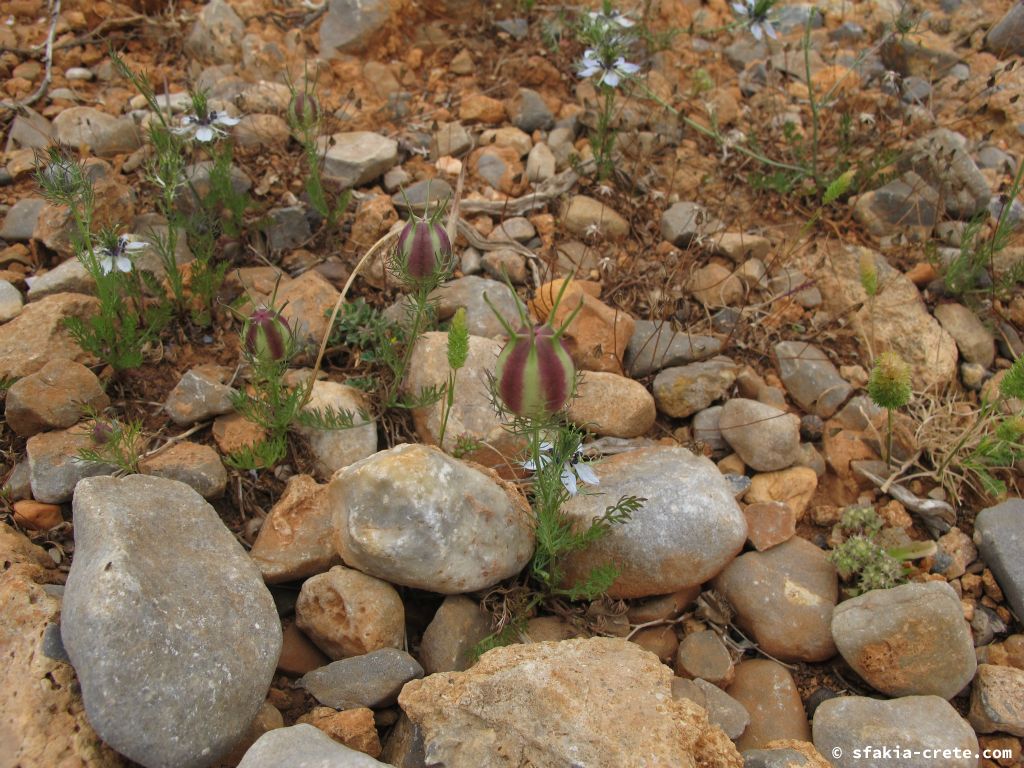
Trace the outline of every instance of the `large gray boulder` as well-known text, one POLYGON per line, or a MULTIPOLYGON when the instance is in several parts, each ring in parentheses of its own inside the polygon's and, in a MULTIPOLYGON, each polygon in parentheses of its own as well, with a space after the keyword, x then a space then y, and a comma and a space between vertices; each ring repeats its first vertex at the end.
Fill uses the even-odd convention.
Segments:
POLYGON ((280 653, 282 634, 274 604, 257 568, 211 506, 189 486, 173 480, 137 475, 122 478, 94 477, 79 482, 74 498, 75 556, 65 589, 61 630, 63 642, 80 681, 87 716, 101 738, 119 752, 148 768, 201 768, 214 764, 237 744, 263 704, 280 653))

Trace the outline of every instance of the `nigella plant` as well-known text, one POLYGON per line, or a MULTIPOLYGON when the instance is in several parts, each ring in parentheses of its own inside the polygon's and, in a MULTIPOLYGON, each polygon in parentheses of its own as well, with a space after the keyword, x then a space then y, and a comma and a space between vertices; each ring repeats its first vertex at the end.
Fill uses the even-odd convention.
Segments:
POLYGON ((306 165, 305 186, 306 194, 312 207, 326 222, 329 228, 335 228, 349 204, 351 194, 349 189, 338 193, 331 203, 323 179, 323 153, 326 149, 320 138, 324 115, 315 93, 316 79, 310 80, 307 74, 299 85, 288 81, 291 96, 286 116, 292 134, 301 145, 306 165))
MULTIPOLYGON (((320 409, 307 406, 315 380, 313 375, 297 381, 289 380, 288 373, 294 359, 303 351, 284 312, 285 305, 276 306, 276 287, 268 302, 253 302, 256 306, 246 315, 238 314, 243 321, 240 337, 243 358, 248 365, 249 388, 232 394, 232 404, 237 412, 263 429, 264 437, 259 443, 242 449, 228 457, 227 462, 232 468, 249 470, 274 466, 288 454, 288 431, 296 425, 327 430, 352 428, 357 423, 353 413, 331 407, 320 409)), ((365 423, 369 416, 360 412, 360 423, 365 423)))
POLYGON ((451 237, 441 220, 447 204, 443 204, 431 212, 427 207, 422 218, 414 210, 400 233, 389 260, 390 272, 409 293, 404 303, 406 316, 401 326, 403 352, 400 360, 394 367, 394 379, 385 398, 386 406, 420 407, 435 401, 441 392, 423 392, 407 402, 397 400, 397 390, 404 380, 415 343, 422 333, 428 329, 435 315, 435 302, 430 295, 451 276, 454 265, 454 254, 451 237))
POLYGON ((89 169, 66 147, 57 145, 37 157, 36 179, 46 199, 53 204, 66 207, 74 224, 71 244, 75 255, 95 284, 100 310, 88 318, 68 318, 65 323, 71 336, 81 348, 118 371, 139 366, 143 362, 143 349, 155 340, 168 320, 161 306, 149 304, 144 293, 141 275, 135 270, 132 256, 147 245, 120 233, 113 227, 94 232, 95 199, 89 169))
MULTIPOLYGON (((562 506, 571 498, 599 485, 599 474, 583 456, 582 444, 585 432, 570 422, 566 410, 575 394, 577 373, 563 337, 582 305, 578 305, 557 328, 548 322, 534 323, 520 305, 520 324, 516 328, 491 306, 485 294, 485 300, 504 327, 509 338, 497 359, 493 381, 493 401, 508 430, 526 438, 526 455, 520 466, 532 473, 529 495, 535 518, 537 546, 530 566, 536 590, 530 606, 549 598, 594 599, 606 591, 618 574, 612 565, 595 568, 586 579, 568 583, 563 559, 572 552, 581 550, 608 533, 613 525, 624 523, 643 501, 634 497, 624 497, 584 527, 577 526, 562 511, 562 506)), ((569 281, 563 281, 550 316, 564 298, 569 281)))
POLYGON ((180 125, 174 129, 176 134, 204 143, 208 143, 216 139, 227 135, 225 128, 232 127, 240 123, 239 119, 232 116, 223 111, 212 110, 209 105, 208 96, 204 90, 198 90, 191 93, 193 108, 193 113, 183 116, 180 125))
POLYGON ((582 17, 578 31, 578 38, 586 47, 576 73, 580 78, 593 80, 601 98, 594 128, 590 139, 599 179, 604 180, 612 174, 614 167, 612 157, 615 135, 612 127, 616 95, 619 88, 627 85, 630 79, 640 71, 639 65, 626 60, 637 41, 632 33, 633 21, 613 8, 610 0, 605 0, 601 12, 591 12, 582 17))

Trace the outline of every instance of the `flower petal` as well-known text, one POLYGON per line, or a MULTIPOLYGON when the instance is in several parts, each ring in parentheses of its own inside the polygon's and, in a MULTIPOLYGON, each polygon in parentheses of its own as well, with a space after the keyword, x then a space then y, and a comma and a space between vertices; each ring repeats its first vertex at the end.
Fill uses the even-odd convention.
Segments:
POLYGON ((570 468, 566 465, 561 474, 561 482, 571 496, 577 495, 578 491, 576 476, 570 468))
POLYGON ((195 132, 195 139, 201 142, 210 142, 215 137, 214 129, 210 126, 203 125, 199 127, 195 132))
POLYGON ((771 22, 767 20, 763 22, 763 26, 769 37, 774 40, 778 40, 778 36, 771 22))
POLYGON ((133 265, 132 260, 125 256, 118 256, 114 261, 114 266, 118 271, 126 273, 132 271, 133 265))
POLYGON ((750 30, 754 37, 757 41, 761 41, 763 38, 763 33, 760 22, 756 22, 750 25, 750 30))
POLYGON ((620 82, 620 75, 614 70, 607 70, 601 79, 601 82, 613 88, 618 86, 620 82))
POLYGON ((640 66, 636 64, 625 61, 621 56, 616 62, 615 69, 622 74, 629 75, 639 72, 640 66))
POLYGON ((149 243, 142 241, 124 241, 123 250, 127 252, 136 252, 144 250, 149 247, 149 243))
POLYGON ((224 114, 220 114, 212 121, 218 125, 231 126, 237 125, 240 121, 240 119, 224 114))
POLYGON ((747 15, 747 7, 743 3, 735 2, 732 4, 732 8, 738 13, 743 15, 747 15))
POLYGON ((589 485, 599 485, 600 482, 598 477, 592 468, 588 463, 580 462, 575 465, 576 473, 581 481, 589 485))

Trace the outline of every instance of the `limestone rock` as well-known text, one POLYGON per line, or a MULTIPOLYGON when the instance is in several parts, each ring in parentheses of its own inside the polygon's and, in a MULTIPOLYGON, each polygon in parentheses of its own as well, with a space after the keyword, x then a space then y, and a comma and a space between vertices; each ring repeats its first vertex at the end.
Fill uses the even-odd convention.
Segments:
POLYGON ((565 203, 562 209, 562 217, 567 231, 580 237, 598 234, 613 238, 622 238, 629 234, 630 229, 629 222, 614 210, 595 199, 582 195, 575 195, 565 203))
POLYGON ((74 499, 75 555, 64 596, 61 632, 64 645, 78 675, 89 719, 103 740, 124 755, 146 766, 209 766, 235 746, 263 704, 280 651, 281 629, 273 601, 253 563, 211 506, 183 483, 133 474, 124 478, 90 478, 78 486, 74 499))
POLYGON ((55 359, 50 361, 39 370, 15 382, 6 393, 5 416, 8 424, 14 432, 23 437, 29 437, 42 431, 72 427, 81 419, 88 408, 100 412, 109 405, 110 401, 96 375, 79 363, 63 359, 55 359))
POLYGON ((764 552, 748 552, 730 563, 714 582, 714 586, 736 611, 735 621, 739 627, 749 634, 767 654, 782 661, 823 661, 835 655, 836 648, 830 627, 834 608, 838 597, 838 586, 835 568, 820 549, 802 538, 795 537, 764 552))
POLYGON ((112 474, 117 468, 106 464, 83 461, 78 458, 78 452, 83 449, 96 447, 90 431, 83 426, 76 426, 69 429, 41 433, 29 438, 26 446, 33 498, 46 503, 62 503, 70 500, 78 482, 87 477, 112 474))
POLYGON ((203 7, 185 41, 185 50, 189 55, 208 63, 217 64, 229 64, 237 61, 241 52, 241 43, 245 30, 244 23, 227 0, 213 0, 209 4, 203 7))
POLYGON ((654 398, 659 411, 673 418, 683 418, 705 409, 724 396, 735 381, 739 368, 732 360, 724 357, 718 357, 713 359, 677 367, 664 368, 656 377, 652 386, 654 398))
POLYGON ((199 366, 186 372, 168 395, 164 408, 173 421, 180 426, 187 426, 212 417, 232 412, 232 388, 223 383, 229 372, 216 366, 199 366))
POLYGON ((717 355, 721 348, 721 342, 713 337, 692 335, 684 332, 675 332, 667 323, 638 319, 636 323, 635 330, 628 343, 625 355, 625 367, 629 375, 639 378, 643 377, 667 367, 680 366, 717 355))
POLYGON ((81 106, 61 110, 52 121, 57 140, 63 144, 80 149, 88 148, 94 156, 106 157, 133 152, 142 146, 142 132, 129 116, 117 117, 93 107, 81 106))
POLYGON ((326 499, 326 486, 320 485, 309 475, 296 475, 289 480, 283 493, 266 518, 250 553, 268 584, 275 584, 313 576, 327 571, 340 561, 331 539, 333 528, 332 515, 326 499))
POLYGON ((382 750, 375 724, 373 711, 368 708, 360 708, 338 711, 328 707, 316 707, 298 719, 297 723, 307 723, 319 729, 341 744, 375 758, 380 756, 382 750))
POLYGON ((1013 612, 1019 617, 1024 616, 1024 559, 1019 555, 1024 549, 1024 500, 1014 498, 983 510, 976 517, 974 538, 982 558, 989 567, 1013 612))
POLYGON ((597 494, 580 494, 570 499, 561 509, 568 518, 584 526, 622 496, 632 495, 647 499, 634 516, 583 551, 566 557, 564 564, 569 582, 584 580, 594 567, 614 562, 620 574, 608 593, 612 598, 631 598, 665 594, 708 581, 723 569, 741 549, 746 537, 745 521, 733 497, 733 493, 713 463, 682 448, 652 447, 615 455, 592 465, 600 481, 597 494))
POLYGON ((282 306, 281 315, 288 323, 296 341, 314 349, 318 348, 328 326, 328 312, 333 309, 340 293, 316 271, 309 271, 295 279, 280 284, 276 299, 278 307, 282 306))
POLYGON ((307 440, 315 461, 317 473, 320 479, 329 479, 335 471, 373 454, 377 451, 378 439, 376 421, 369 418, 369 410, 364 393, 350 386, 331 381, 315 381, 309 400, 302 411, 318 410, 322 414, 347 412, 352 418, 353 427, 338 429, 322 429, 310 426, 299 426, 294 429, 307 440))
POLYGON ((311 577, 303 583, 295 609, 297 625, 333 660, 365 654, 386 647, 401 648, 405 638, 405 612, 401 599, 393 587, 386 582, 342 566, 335 566, 328 572, 311 577))
POLYGON ((380 708, 393 705, 406 682, 423 677, 423 669, 409 653, 393 648, 384 648, 366 654, 336 661, 305 675, 297 682, 320 702, 336 709, 348 709, 356 707, 380 708))
POLYGON ((719 418, 719 428, 724 438, 746 464, 757 471, 772 471, 785 469, 800 459, 800 421, 798 417, 757 401, 740 398, 733 398, 726 402, 719 418))
POLYGON ((655 400, 643 385, 629 378, 608 372, 588 371, 583 373, 574 399, 570 402, 568 411, 570 420, 600 436, 631 438, 643 435, 653 426, 656 418, 655 400))
POLYGON ((740 751, 763 748, 770 742, 780 739, 810 740, 811 733, 799 692, 790 672, 783 666, 773 661, 761 659, 750 659, 737 664, 734 680, 726 692, 746 708, 750 716, 750 723, 736 743, 740 751))
POLYGON ((174 444, 157 454, 142 460, 139 465, 139 470, 142 474, 179 481, 189 486, 206 499, 220 498, 225 491, 228 479, 226 470, 217 451, 210 446, 183 441, 174 444))
POLYGON ((663 239, 679 247, 687 247, 693 239, 713 234, 724 228, 723 224, 716 219, 702 206, 696 203, 683 201, 674 204, 662 214, 661 225, 661 234, 663 239))
MULTIPOLYGON (((493 375, 496 361, 502 347, 501 342, 471 335, 466 365, 459 371, 453 407, 450 414, 444 441, 444 450, 452 452, 461 436, 476 442, 481 446, 466 457, 489 466, 501 466, 505 462, 501 454, 514 455, 522 449, 522 441, 508 433, 495 413, 491 400, 488 374, 493 375), (496 450, 491 450, 485 444, 493 445, 496 450)), ((427 332, 417 341, 411 359, 403 391, 414 396, 425 389, 442 386, 447 383, 449 371, 447 356, 447 333, 427 332)), ((413 410, 414 423, 420 439, 428 443, 437 444, 440 430, 442 403, 437 403, 413 410)))
POLYGON ((596 638, 500 647, 483 655, 477 664, 465 672, 439 674, 408 684, 400 695, 399 704, 422 733, 426 762, 456 768, 581 764, 597 768, 614 768, 634 764, 641 754, 649 764, 694 768, 699 765, 740 768, 742 760, 721 729, 708 723, 704 710, 688 701, 671 699, 671 672, 653 655, 621 639, 596 638))
POLYGON ((1011 667, 980 664, 971 689, 971 706, 968 718, 975 731, 981 733, 1003 732, 1024 737, 1024 670, 1011 667))
POLYGON ((977 667, 972 638, 957 595, 946 582, 909 583, 890 589, 872 591, 841 603, 833 613, 832 632, 839 651, 850 666, 875 689, 894 697, 933 695, 948 699, 958 694, 971 680, 977 667))
MULTIPOLYGON (((395 140, 384 137, 377 133, 365 131, 335 133, 327 140, 321 138, 322 148, 324 152, 323 167, 324 176, 337 182, 344 187, 356 187, 367 183, 381 176, 398 162, 398 146, 395 140)), ((341 2, 351 2, 351 0, 333 0, 332 5, 341 2)))
POLYGON ((824 419, 830 418, 852 393, 853 389, 840 375, 823 350, 807 342, 784 341, 776 344, 774 350, 779 369, 780 376, 787 391, 801 408, 824 419))
POLYGON ((837 316, 841 314, 850 318, 852 327, 861 340, 861 347, 866 351, 869 338, 874 348, 895 351, 911 366, 913 386, 920 390, 934 385, 943 386, 954 380, 958 357, 955 341, 928 312, 916 287, 902 273, 890 266, 880 254, 866 248, 847 246, 833 251, 824 268, 816 273, 825 301, 825 308, 837 316), (861 286, 859 274, 861 256, 874 260, 880 290, 871 301, 861 286), (855 305, 860 308, 851 314, 850 309, 855 305))
POLYGON ((834 768, 857 768, 866 762, 880 764, 893 763, 893 754, 883 754, 884 747, 898 745, 909 754, 898 758, 898 764, 911 768, 932 768, 935 764, 935 758, 922 756, 922 750, 959 750, 959 757, 944 755, 941 763, 946 768, 977 768, 978 741, 975 733, 950 704, 938 696, 910 696, 886 701, 858 696, 845 696, 826 700, 815 711, 813 725, 813 743, 822 754, 830 756, 834 768), (854 751, 867 748, 878 748, 878 753, 854 751))
POLYGON ((0 523, 0 561, 5 564, 0 576, 0 645, 4 660, 0 673, 0 683, 8 694, 0 698, 0 741, 4 746, 3 765, 8 766, 65 766, 77 768, 121 768, 124 760, 99 739, 86 717, 74 671, 68 663, 47 647, 47 638, 59 625, 61 603, 45 586, 47 582, 59 582, 62 577, 45 551, 5 524, 0 523))
POLYGON ((272 730, 260 737, 246 753, 237 768, 279 768, 284 765, 294 768, 389 768, 388 765, 339 743, 314 726, 306 724, 298 724, 294 726, 272 730))
POLYGON ((88 318, 98 311, 99 303, 96 298, 79 294, 56 294, 26 305, 14 319, 0 326, 0 379, 21 378, 39 370, 50 360, 62 358, 79 362, 90 362, 90 356, 83 352, 63 326, 64 319, 70 317, 88 318))
POLYGON ((1024 11, 1018 2, 1012 5, 1003 17, 989 31, 985 39, 985 47, 1003 58, 1007 58, 1014 55, 1024 56, 1024 11))
POLYGON ((953 337, 962 356, 967 362, 980 364, 986 368, 991 367, 995 357, 995 342, 991 332, 983 324, 976 314, 968 308, 956 303, 938 305, 934 311, 934 316, 948 333, 953 337))
POLYGON ((462 671, 470 667, 475 660, 473 653, 474 647, 491 633, 491 619, 474 600, 464 596, 457 595, 446 597, 423 634, 419 657, 427 675, 439 672, 462 671))
POLYGON ((431 446, 405 444, 369 457, 336 473, 328 487, 328 501, 333 513, 335 545, 346 564, 393 583, 446 594, 470 592, 486 588, 521 571, 533 553, 534 539, 532 520, 526 501, 514 487, 504 483, 493 473, 452 458, 431 446))
POLYGON ((485 295, 506 321, 516 329, 521 323, 519 309, 521 303, 514 293, 503 282, 476 276, 468 276, 446 282, 430 295, 438 301, 438 318, 444 321, 455 314, 459 307, 465 308, 467 328, 471 335, 489 338, 505 335, 504 327, 484 300, 485 295))

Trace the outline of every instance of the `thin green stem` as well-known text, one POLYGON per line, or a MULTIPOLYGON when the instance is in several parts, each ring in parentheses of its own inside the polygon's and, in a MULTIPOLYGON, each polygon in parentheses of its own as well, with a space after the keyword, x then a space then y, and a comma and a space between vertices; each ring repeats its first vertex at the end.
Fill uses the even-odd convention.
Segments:
POLYGON ((821 181, 818 170, 819 162, 819 106, 816 100, 813 86, 810 59, 811 46, 810 37, 811 26, 814 15, 812 11, 805 26, 803 45, 804 53, 805 75, 812 121, 811 173, 817 191, 820 197, 821 189, 821 181))

